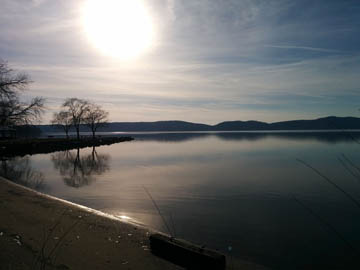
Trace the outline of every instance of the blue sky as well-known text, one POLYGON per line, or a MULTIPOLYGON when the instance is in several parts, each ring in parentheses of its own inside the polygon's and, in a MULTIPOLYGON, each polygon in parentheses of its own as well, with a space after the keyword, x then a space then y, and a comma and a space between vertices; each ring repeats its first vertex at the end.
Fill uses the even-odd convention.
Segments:
POLYGON ((26 96, 37 95, 46 97, 48 110, 44 117, 44 123, 48 122, 52 114, 66 97, 87 98, 104 106, 110 113, 111 121, 150 121, 175 119, 212 124, 227 120, 259 120, 269 122, 294 119, 308 119, 331 115, 344 116, 360 116, 360 5, 360 1, 320 0, 315 1, 255 0, 143 0, 144 4, 153 21, 156 37, 151 48, 136 59, 126 61, 104 54, 92 45, 85 33, 81 20, 81 13, 87 1, 59 0, 1 0, 0 21, 0 58, 7 60, 14 69, 28 72, 34 82, 26 96))

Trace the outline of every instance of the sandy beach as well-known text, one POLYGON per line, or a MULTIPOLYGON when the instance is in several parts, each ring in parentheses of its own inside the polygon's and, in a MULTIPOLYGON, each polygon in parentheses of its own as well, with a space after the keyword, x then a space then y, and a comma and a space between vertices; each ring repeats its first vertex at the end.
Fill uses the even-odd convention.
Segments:
MULTIPOLYGON (((153 232, 146 228, 125 222, 115 217, 34 191, 6 180, 0 176, 0 269, 46 269, 86 269, 183 269, 152 254, 149 245, 148 237, 153 232)), ((228 269, 267 269, 261 266, 252 263, 232 260, 228 260, 228 269)))

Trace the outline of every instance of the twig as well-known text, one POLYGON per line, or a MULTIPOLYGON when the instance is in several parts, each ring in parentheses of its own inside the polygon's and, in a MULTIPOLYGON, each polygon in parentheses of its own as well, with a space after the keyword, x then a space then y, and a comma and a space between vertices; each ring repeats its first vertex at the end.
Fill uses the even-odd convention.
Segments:
POLYGON ((48 256, 48 258, 51 258, 52 255, 60 244, 62 243, 62 241, 73 229, 80 221, 80 219, 78 220, 70 227, 69 228, 59 239, 58 241, 50 252, 48 256))
POLYGON ((360 141, 355 138, 350 131, 346 130, 342 128, 339 128, 332 120, 331 125, 335 127, 335 129, 339 130, 343 133, 344 133, 350 137, 355 143, 360 144, 360 141))
POLYGON ((338 238, 342 240, 352 251, 358 255, 359 253, 357 249, 348 241, 329 223, 327 222, 317 214, 309 207, 307 206, 299 200, 294 196, 292 196, 293 201, 294 200, 311 214, 319 220, 321 224, 325 225, 326 227, 338 236, 338 238))
POLYGON ((345 154, 342 154, 342 155, 344 159, 345 160, 353 167, 358 171, 359 174, 360 172, 360 167, 359 167, 355 164, 347 157, 346 158, 345 154))
POLYGON ((360 182, 360 175, 359 175, 351 170, 348 165, 343 159, 339 158, 338 159, 339 161, 343 166, 356 180, 360 182))
POLYGON ((153 198, 150 193, 145 187, 144 185, 143 188, 148 195, 151 200, 153 203, 158 212, 158 213, 162 219, 164 224, 166 227, 170 235, 171 236, 173 237, 170 229, 162 213, 161 213, 160 209, 153 198))
POLYGON ((307 167, 311 169, 316 173, 341 192, 352 201, 359 207, 360 210, 360 203, 356 200, 348 193, 343 189, 331 180, 326 176, 324 175, 319 171, 315 168, 310 165, 304 161, 300 159, 296 159, 297 161, 301 163, 307 167))
POLYGON ((172 213, 170 213, 170 219, 173 231, 173 235, 176 239, 176 235, 175 222, 174 224, 172 213))
MULTIPOLYGON (((34 269, 40 259, 40 255, 41 257, 42 264, 46 263, 45 262, 45 249, 47 244, 50 239, 52 234, 56 228, 61 222, 62 219, 66 212, 66 210, 64 210, 55 223, 50 229, 50 231, 46 237, 45 227, 44 230, 44 241, 42 245, 41 250, 38 256, 35 261, 34 265, 34 269)), ((43 268, 42 265, 41 268, 43 268)))

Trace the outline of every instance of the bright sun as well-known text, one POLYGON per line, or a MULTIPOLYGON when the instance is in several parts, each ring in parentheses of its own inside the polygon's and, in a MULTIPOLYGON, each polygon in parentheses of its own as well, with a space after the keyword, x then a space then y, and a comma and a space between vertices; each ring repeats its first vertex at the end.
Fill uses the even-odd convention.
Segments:
POLYGON ((154 39, 154 32, 152 20, 142 0, 89 0, 84 4, 82 17, 85 30, 93 45, 106 55, 119 58, 123 60, 127 60, 135 58, 146 51, 153 45, 154 39))

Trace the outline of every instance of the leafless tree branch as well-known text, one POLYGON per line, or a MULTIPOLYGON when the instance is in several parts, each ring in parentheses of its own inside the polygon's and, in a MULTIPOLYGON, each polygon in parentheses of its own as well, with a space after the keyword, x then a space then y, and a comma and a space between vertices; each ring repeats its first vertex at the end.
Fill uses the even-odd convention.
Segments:
POLYGON ((28 75, 24 73, 17 73, 13 70, 9 68, 7 62, 0 60, 0 125, 3 126, 26 124, 30 124, 39 120, 44 111, 44 106, 45 100, 41 97, 36 97, 27 103, 20 100, 20 90, 27 90, 27 87, 31 82, 28 75))

